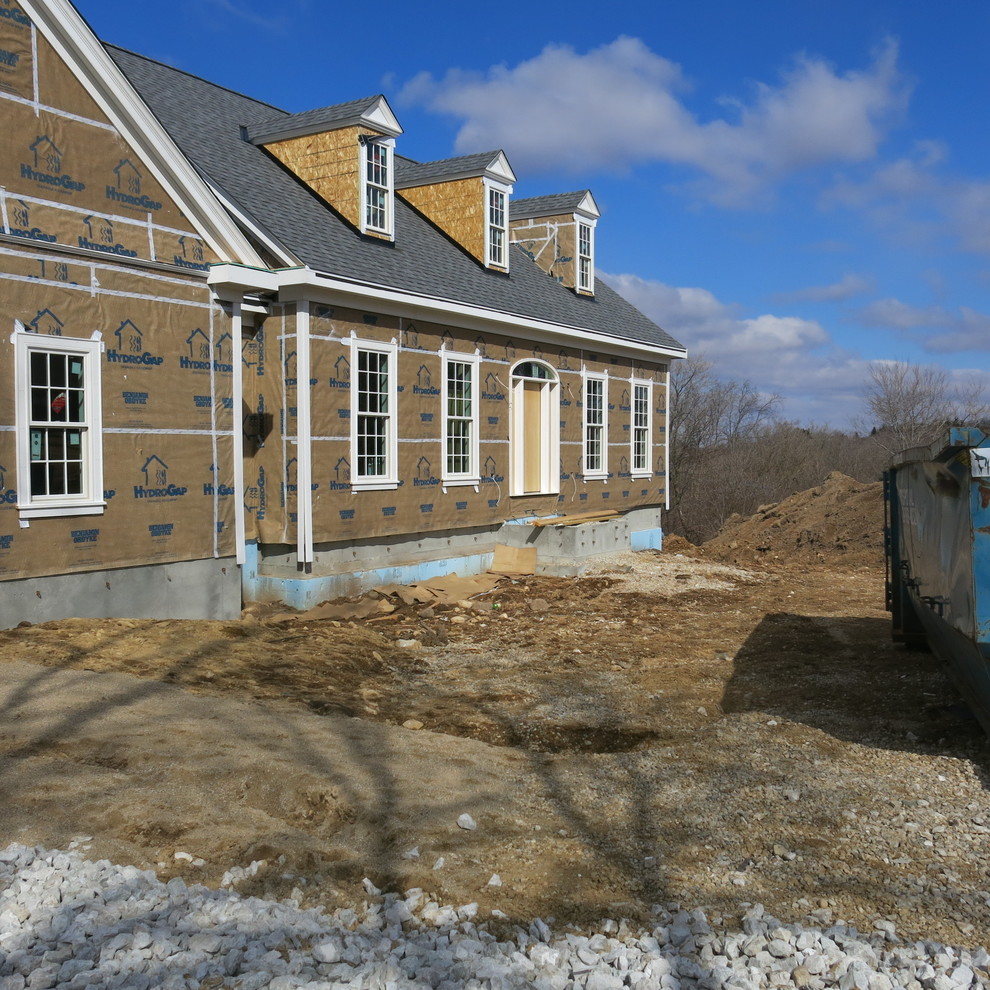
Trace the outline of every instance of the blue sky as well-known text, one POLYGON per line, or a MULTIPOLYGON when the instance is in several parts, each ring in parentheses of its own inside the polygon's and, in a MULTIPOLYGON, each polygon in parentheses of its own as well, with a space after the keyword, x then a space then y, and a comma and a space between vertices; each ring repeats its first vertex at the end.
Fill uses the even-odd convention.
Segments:
POLYGON ((167 5, 126 0, 78 0, 78 8, 100 37, 294 112, 383 92, 405 128, 397 150, 420 161, 503 147, 518 177, 517 197, 590 187, 603 211, 597 234, 598 272, 725 377, 743 378, 784 398, 782 414, 799 422, 847 426, 858 414, 869 361, 892 360, 941 365, 956 382, 990 381, 990 141, 986 127, 990 64, 983 51, 990 32, 990 5, 974 0, 938 5, 918 0, 761 0, 756 4, 717 0, 510 5, 506 8, 428 1, 370 6, 310 0, 174 0, 167 5))

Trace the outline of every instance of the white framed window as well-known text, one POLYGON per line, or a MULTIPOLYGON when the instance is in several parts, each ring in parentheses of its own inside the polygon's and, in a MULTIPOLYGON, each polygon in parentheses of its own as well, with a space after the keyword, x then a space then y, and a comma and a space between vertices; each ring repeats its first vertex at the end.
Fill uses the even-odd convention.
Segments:
POLYGON ((362 204, 362 231, 385 234, 391 237, 393 232, 393 139, 366 137, 362 140, 361 149, 362 183, 363 187, 362 204))
POLYGON ((444 351, 442 364, 443 384, 442 392, 444 445, 442 479, 445 484, 480 484, 479 451, 479 407, 478 400, 480 356, 452 353, 444 351))
POLYGON ((633 381, 631 385, 631 440, 630 465, 633 476, 643 476, 651 474, 652 425, 651 409, 652 399, 652 383, 633 381))
POLYGON ((577 282, 578 288, 583 291, 593 292, 594 286, 593 233, 594 227, 590 224, 579 221, 578 225, 577 282))
POLYGON ((103 350, 102 340, 38 335, 18 329, 11 338, 15 351, 16 449, 18 508, 22 518, 100 514, 104 511, 102 457, 102 409, 100 356, 103 350))
POLYGON ((510 491, 513 496, 536 494, 558 494, 560 489, 560 385, 556 371, 544 362, 535 360, 523 360, 513 367, 510 380, 511 463, 510 491))
POLYGON ((508 244, 508 192, 506 188, 485 180, 486 196, 486 257, 489 266, 508 268, 507 248, 508 244))
POLYGON ((354 339, 352 343, 351 430, 351 490, 390 489, 398 486, 397 405, 397 344, 371 342, 354 339))
POLYGON ((584 377, 583 428, 583 474, 585 478, 607 478, 607 402, 608 380, 604 374, 586 373, 584 377))

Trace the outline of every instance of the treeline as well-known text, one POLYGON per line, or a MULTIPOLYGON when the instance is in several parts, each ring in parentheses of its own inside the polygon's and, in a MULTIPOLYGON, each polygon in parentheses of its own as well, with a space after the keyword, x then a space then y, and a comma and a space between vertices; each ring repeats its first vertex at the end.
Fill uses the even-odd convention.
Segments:
POLYGON ((671 442, 671 505, 664 527, 698 545, 715 536, 732 514, 750 515, 763 505, 819 485, 835 470, 863 482, 879 481, 894 451, 935 442, 944 436, 950 423, 977 425, 990 421, 990 408, 979 386, 953 387, 943 370, 887 361, 874 365, 864 394, 862 424, 858 432, 803 426, 779 419, 780 396, 759 393, 749 382, 719 379, 711 363, 698 357, 675 363, 671 378, 670 438, 671 442))

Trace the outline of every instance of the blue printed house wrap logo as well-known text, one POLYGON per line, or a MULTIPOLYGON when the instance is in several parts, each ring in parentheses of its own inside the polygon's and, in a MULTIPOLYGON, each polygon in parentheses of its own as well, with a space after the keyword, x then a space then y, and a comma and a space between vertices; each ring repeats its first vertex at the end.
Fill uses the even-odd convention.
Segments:
POLYGON ((410 349, 420 349, 418 330, 414 324, 409 324, 402 332, 402 347, 410 349))
MULTIPOLYGON (((287 387, 298 386, 297 373, 297 351, 291 351, 286 355, 284 363, 284 382, 287 387)), ((319 380, 315 378, 310 378, 309 382, 311 386, 315 386, 319 380)))
POLYGON ((56 242, 56 235, 44 233, 40 228, 31 225, 31 206, 22 200, 13 200, 8 202, 8 213, 10 225, 6 232, 12 235, 38 241, 49 242, 56 242))
POLYGON ((68 191, 80 191, 85 188, 85 184, 73 180, 70 175, 63 172, 63 153, 47 135, 41 135, 28 147, 33 157, 33 166, 23 161, 20 168, 21 178, 30 180, 39 185, 58 188, 68 191))
MULTIPOLYGON (((284 490, 288 493, 295 493, 298 491, 297 462, 297 458, 293 457, 286 462, 285 469, 285 475, 284 490)), ((319 482, 311 482, 310 487, 311 492, 319 489, 319 482)))
POLYGON ((486 358, 488 357, 486 339, 480 335, 474 340, 476 350, 481 357, 486 358))
POLYGON ((629 466, 629 459, 625 454, 619 457, 619 469, 617 475, 619 478, 631 477, 631 474, 629 466))
MULTIPOLYGON (((48 281, 69 282, 69 268, 66 263, 40 260, 41 280, 48 281)), ((70 284, 77 284, 79 283, 73 282, 70 284)))
POLYGON ((516 348, 513 341, 509 339, 505 346, 505 359, 508 363, 514 361, 516 356, 516 348))
POLYGON ((129 159, 123 158, 113 170, 116 183, 105 185, 105 197, 113 202, 151 211, 162 209, 162 203, 155 200, 141 193, 142 173, 129 159))
POLYGON ((245 338, 242 342, 242 365, 249 370, 254 369, 254 374, 259 377, 264 376, 264 351, 262 343, 263 339, 263 331, 259 331, 255 339, 245 338))
POLYGON ((84 235, 78 235, 78 247, 124 257, 137 257, 137 252, 129 249, 115 240, 114 226, 112 221, 106 218, 95 215, 91 215, 84 218, 83 222, 88 232, 84 235))
POLYGON ((5 477, 6 470, 3 465, 0 465, 0 506, 5 504, 10 505, 16 504, 17 498, 16 490, 6 490, 5 477))
POLYGON ((336 361, 334 367, 334 375, 328 381, 328 386, 332 388, 343 389, 350 389, 350 366, 349 361, 344 355, 340 355, 336 361))
POLYGON ((351 469, 348 458, 341 457, 336 463, 334 467, 334 476, 329 483, 329 487, 331 491, 350 491, 351 469))
POLYGON ((484 388, 482 392, 482 399, 501 401, 505 400, 505 395, 499 389, 500 382, 494 373, 489 373, 485 378, 484 388))
POLYGON ((199 239, 191 236, 180 236, 178 241, 182 254, 176 254, 173 260, 175 265, 183 268, 201 271, 207 271, 209 266, 205 262, 203 244, 199 239))
POLYGON ((425 365, 421 365, 417 372, 417 382, 413 387, 413 394, 419 394, 432 396, 436 396, 440 394, 440 390, 432 385, 431 371, 425 365))
MULTIPOLYGON (((235 488, 231 485, 226 485, 215 481, 204 483, 203 488, 203 495, 208 496, 213 496, 226 497, 234 494, 235 488)), ((217 469, 215 464, 211 464, 209 470, 215 479, 217 469)))
POLYGON ((229 374, 233 372, 232 355, 232 337, 226 333, 212 347, 208 335, 200 328, 195 328, 185 340, 189 354, 179 356, 179 367, 183 369, 202 372, 212 371, 229 374), (211 353, 215 350, 216 354, 211 353))
POLYGON ((485 460, 481 480, 483 484, 503 483, 505 477, 498 473, 497 464, 493 456, 488 456, 485 460))
POLYGON ((34 333, 52 336, 61 336, 65 324, 51 310, 47 308, 38 312, 35 318, 28 323, 34 333))
POLYGON ((2 5, 0 5, 0 19, 8 20, 21 27, 26 28, 30 27, 31 22, 25 13, 18 6, 10 4, 10 0, 2 0, 2 5))
POLYGON ((187 494, 189 488, 177 486, 168 482, 168 466, 156 455, 152 455, 145 460, 140 470, 144 477, 144 485, 134 485, 133 491, 135 499, 161 499, 182 497, 187 494))
POLYGON ((164 358, 150 353, 144 349, 143 334, 137 325, 128 319, 124 321, 112 335, 117 338, 117 346, 106 350, 105 357, 108 364, 122 364, 149 367, 159 366, 164 362, 164 358))
POLYGON ((417 463, 416 474, 413 480, 413 487, 440 485, 440 480, 432 475, 432 468, 430 459, 424 455, 420 457, 417 463))

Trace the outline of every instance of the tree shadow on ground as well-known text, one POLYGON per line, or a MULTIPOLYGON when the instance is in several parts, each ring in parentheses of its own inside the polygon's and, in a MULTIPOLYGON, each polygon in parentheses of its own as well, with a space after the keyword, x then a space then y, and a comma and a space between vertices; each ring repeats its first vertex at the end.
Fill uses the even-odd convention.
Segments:
POLYGON ((766 614, 736 654, 733 673, 723 693, 722 708, 726 714, 758 711, 816 728, 838 739, 871 747, 950 756, 974 761, 985 783, 990 781, 990 745, 979 724, 955 688, 944 665, 931 652, 898 646, 891 641, 889 621, 876 618, 838 618, 782 613, 766 614))

